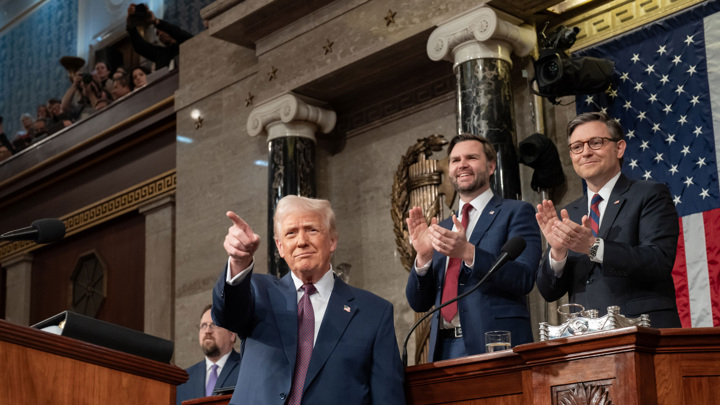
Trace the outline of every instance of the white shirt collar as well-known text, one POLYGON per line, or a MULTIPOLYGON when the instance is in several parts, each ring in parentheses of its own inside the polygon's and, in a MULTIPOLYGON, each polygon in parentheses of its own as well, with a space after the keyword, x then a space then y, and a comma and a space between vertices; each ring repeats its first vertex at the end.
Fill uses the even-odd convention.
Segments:
MULTIPOLYGON (((473 207, 478 213, 482 213, 482 211, 492 198, 494 194, 493 193, 492 189, 488 188, 489 189, 485 191, 472 200, 470 203, 473 207)), ((465 203, 460 199, 458 208, 460 213, 462 213, 462 209, 465 203)))
MULTIPOLYGON (((332 292, 334 285, 334 273, 331 265, 329 270, 325 273, 321 279, 314 284, 320 299, 327 300, 332 292)), ((301 291, 302 284, 304 284, 294 273, 290 272, 292 279, 297 291, 301 291)))
POLYGON ((209 373, 213 364, 217 364, 218 366, 218 376, 226 363, 229 357, 232 352, 232 348, 229 352, 224 355, 215 363, 212 362, 209 358, 205 357, 206 367, 206 371, 209 373))
MULTIPOLYGON (((612 191, 616 184, 622 172, 618 172, 616 175, 603 185, 601 189, 597 192, 603 199, 606 203, 610 198, 612 191)), ((590 201, 595 193, 588 189, 588 204, 590 204, 590 201)))

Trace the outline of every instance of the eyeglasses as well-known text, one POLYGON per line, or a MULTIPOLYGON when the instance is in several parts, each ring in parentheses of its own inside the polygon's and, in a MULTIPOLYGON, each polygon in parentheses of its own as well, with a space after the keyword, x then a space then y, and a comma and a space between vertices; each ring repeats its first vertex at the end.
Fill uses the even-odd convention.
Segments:
POLYGON ((207 328, 211 331, 212 331, 217 328, 217 325, 213 323, 202 323, 198 325, 197 324, 197 329, 201 331, 207 328))
POLYGON ((620 141, 614 139, 602 137, 594 137, 587 141, 580 141, 574 142, 568 145, 571 152, 575 154, 579 154, 583 152, 584 148, 584 144, 588 144, 589 148, 593 150, 597 150, 601 149, 604 145, 605 141, 616 142, 620 141))

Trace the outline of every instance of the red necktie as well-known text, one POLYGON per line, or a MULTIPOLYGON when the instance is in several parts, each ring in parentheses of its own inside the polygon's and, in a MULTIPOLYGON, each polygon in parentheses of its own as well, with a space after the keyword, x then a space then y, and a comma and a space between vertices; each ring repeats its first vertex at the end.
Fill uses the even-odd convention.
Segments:
POLYGON ((599 205, 603 198, 599 194, 595 194, 591 201, 590 220, 591 228, 593 236, 597 237, 599 232, 599 224, 600 218, 599 205))
POLYGON ((317 291, 313 284, 304 284, 301 288, 305 291, 298 304, 298 332, 296 361, 292 384, 291 393, 288 399, 287 405, 298 405, 301 403, 305 380, 313 349, 315 322, 313 308, 309 297, 317 291))
MULTIPOLYGON (((449 262, 446 274, 441 301, 446 302, 456 297, 458 292, 458 279, 462 261, 460 258, 449 258, 449 262)), ((447 322, 451 322, 457 312, 457 303, 455 302, 441 309, 441 313, 443 317, 447 322)), ((474 207, 469 203, 463 205, 461 224, 466 231, 469 220, 469 211, 474 207)))

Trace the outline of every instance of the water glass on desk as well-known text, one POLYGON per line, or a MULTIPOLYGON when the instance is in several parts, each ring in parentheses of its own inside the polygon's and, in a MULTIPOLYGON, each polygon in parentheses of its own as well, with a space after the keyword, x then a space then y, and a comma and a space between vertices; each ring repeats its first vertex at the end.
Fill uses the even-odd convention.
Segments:
POLYGON ((498 352, 496 351, 506 350, 511 348, 511 333, 508 331, 490 331, 485 333, 486 351, 487 353, 498 352))

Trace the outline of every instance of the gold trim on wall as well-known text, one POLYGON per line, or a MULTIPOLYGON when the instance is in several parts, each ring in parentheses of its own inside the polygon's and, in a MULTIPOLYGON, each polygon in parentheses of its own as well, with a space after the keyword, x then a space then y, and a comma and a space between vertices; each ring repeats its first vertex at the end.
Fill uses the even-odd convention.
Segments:
MULTIPOLYGON (((66 226, 66 237, 101 224, 121 215, 136 209, 141 205, 150 200, 161 196, 174 194, 177 183, 177 175, 175 169, 145 181, 109 197, 64 216, 60 218, 66 226)), ((27 253, 42 246, 33 242, 19 241, 0 244, 0 262, 11 256, 21 253, 27 253)))
POLYGON ((647 0, 643 1, 625 0, 615 0, 574 18, 567 20, 563 24, 569 27, 577 27, 581 29, 571 50, 573 52, 593 45, 679 11, 706 0, 647 0))

